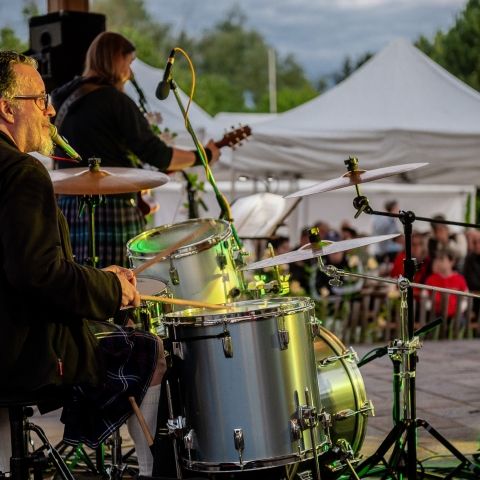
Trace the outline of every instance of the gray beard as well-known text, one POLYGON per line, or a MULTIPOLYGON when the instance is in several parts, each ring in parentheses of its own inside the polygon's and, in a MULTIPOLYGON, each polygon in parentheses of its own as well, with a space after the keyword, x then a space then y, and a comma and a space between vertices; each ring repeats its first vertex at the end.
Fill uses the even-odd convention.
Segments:
POLYGON ((43 137, 37 151, 42 154, 48 156, 52 155, 54 151, 54 145, 52 139, 49 137, 43 137))

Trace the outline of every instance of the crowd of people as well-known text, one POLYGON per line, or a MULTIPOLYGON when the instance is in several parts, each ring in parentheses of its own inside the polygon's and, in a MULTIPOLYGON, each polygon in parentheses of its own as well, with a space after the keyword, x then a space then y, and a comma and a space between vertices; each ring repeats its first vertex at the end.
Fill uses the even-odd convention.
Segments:
MULTIPOLYGON (((480 232, 474 229, 463 231, 454 231, 446 224, 444 215, 435 215, 427 231, 414 230, 411 239, 411 250, 416 266, 413 282, 433 286, 462 291, 480 293, 480 232)), ((405 246, 402 225, 398 218, 378 216, 373 219, 371 235, 400 234, 397 238, 359 249, 350 250, 322 257, 324 265, 332 265, 346 272, 368 273, 383 277, 397 278, 404 273, 405 246)), ((335 296, 358 297, 365 285, 365 281, 344 276, 342 286, 335 282, 319 268, 317 259, 289 264, 283 267, 290 275, 290 282, 292 293, 318 299, 335 296)), ((339 229, 331 228, 325 221, 318 221, 314 226, 318 228, 320 239, 334 241, 351 239, 367 235, 359 232, 348 222, 343 222, 339 229)), ((286 236, 275 240, 274 246, 282 248, 282 252, 299 248, 309 243, 309 227, 302 230, 299 245, 291 246, 286 236)), ((456 314, 458 303, 465 310, 465 302, 459 302, 457 296, 452 294, 448 296, 447 315, 451 317, 456 314)), ((443 312, 443 296, 438 292, 434 297, 434 310, 439 314, 443 312)), ((385 211, 394 214, 399 212, 398 202, 391 200, 384 205, 385 211)), ((422 297, 430 297, 429 290, 414 288, 414 297, 418 300, 422 297)), ((473 305, 474 312, 478 314, 480 303, 475 299, 473 305)))

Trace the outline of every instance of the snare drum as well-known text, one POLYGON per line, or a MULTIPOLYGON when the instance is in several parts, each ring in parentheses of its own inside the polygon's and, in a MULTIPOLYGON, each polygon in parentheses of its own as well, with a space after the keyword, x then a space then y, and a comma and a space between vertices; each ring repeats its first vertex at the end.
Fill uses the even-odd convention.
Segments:
MULTIPOLYGON (((126 315, 122 323, 129 326, 158 335, 162 338, 166 338, 167 334, 163 320, 164 315, 172 311, 171 305, 159 302, 142 300, 140 307, 125 309, 126 315)), ((158 296, 170 296, 166 284, 156 279, 140 276, 137 279, 137 289, 141 295, 158 296)))
POLYGON ((145 271, 148 276, 165 282, 175 298, 181 298, 199 300, 211 303, 225 303, 234 300, 243 292, 243 282, 240 272, 236 269, 234 259, 235 245, 230 224, 224 220, 202 219, 195 219, 180 223, 158 227, 147 231, 130 240, 127 244, 128 253, 132 267, 139 266, 163 250, 171 246, 200 228, 207 222, 211 222, 211 226, 192 243, 184 245, 168 256, 150 267, 145 271))
POLYGON ((356 355, 352 350, 348 350, 342 342, 331 332, 320 326, 314 344, 315 356, 317 367, 317 375, 320 391, 321 403, 326 412, 331 415, 332 424, 330 435, 333 445, 340 439, 346 439, 355 453, 359 452, 364 440, 367 426, 368 414, 374 414, 373 405, 367 398, 364 382, 356 363, 356 355))
POLYGON ((179 367, 180 386, 185 404, 187 431, 183 459, 186 469, 200 471, 231 471, 263 468, 292 463, 313 456, 314 448, 318 449, 327 442, 320 426, 314 420, 311 428, 305 427, 312 408, 320 412, 320 399, 315 368, 312 325, 314 304, 309 298, 263 299, 234 303, 231 309, 219 310, 191 309, 165 315, 165 319, 179 367))

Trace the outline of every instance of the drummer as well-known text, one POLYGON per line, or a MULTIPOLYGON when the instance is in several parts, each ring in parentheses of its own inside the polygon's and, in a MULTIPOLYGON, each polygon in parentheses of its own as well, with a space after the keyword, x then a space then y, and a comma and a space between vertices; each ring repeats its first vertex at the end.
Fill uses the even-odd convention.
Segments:
MULTIPOLYGON (((9 51, 0 51, 0 225, 0 360, 0 399, 8 393, 28 392, 32 398, 41 390, 64 405, 65 441, 73 444, 80 441, 92 447, 97 446, 132 414, 128 398, 133 395, 143 411, 151 429, 156 421, 160 384, 165 368, 163 346, 156 337, 145 332, 125 330, 104 321, 114 315, 122 307, 139 305, 139 297, 132 272, 120 266, 111 266, 102 270, 76 264, 73 260, 65 219, 57 207, 50 177, 41 162, 26 153, 34 150, 49 155, 53 147, 49 132, 50 120, 55 114, 34 59, 9 51)), ((0 408, 0 471, 8 472, 10 451, 8 412, 0 408)), ((141 475, 151 475, 152 459, 142 455, 143 448, 137 444, 135 440, 141 475)))
MULTIPOLYGON (((135 46, 119 33, 103 32, 95 38, 88 50, 83 75, 52 92, 53 103, 58 113, 55 121, 60 133, 64 135, 83 159, 82 165, 87 166, 88 157, 99 157, 103 167, 141 167, 145 162, 164 172, 172 172, 202 164, 196 152, 169 147, 154 133, 140 110, 131 98, 124 93, 124 86, 132 75, 130 65, 135 58, 135 46)), ((137 194, 109 196, 96 210, 96 229, 98 266, 114 264, 128 266, 126 242, 142 232, 145 226, 145 220, 137 202, 137 194)), ((59 205, 66 217, 69 224, 74 255, 79 263, 84 263, 88 255, 88 215, 78 216, 79 202, 76 196, 61 196, 59 200, 59 205)), ((219 159, 220 151, 211 140, 207 145, 206 152, 211 166, 219 159)), ((69 163, 59 163, 57 167, 62 168, 76 165, 69 163)))

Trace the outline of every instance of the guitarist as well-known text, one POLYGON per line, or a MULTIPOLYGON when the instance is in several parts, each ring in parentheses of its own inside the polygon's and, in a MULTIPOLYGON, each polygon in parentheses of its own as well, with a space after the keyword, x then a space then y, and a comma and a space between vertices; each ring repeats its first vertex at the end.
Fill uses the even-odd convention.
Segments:
MULTIPOLYGON (((163 172, 172 172, 199 165, 201 161, 197 152, 169 147, 153 133, 141 110, 124 92, 124 85, 132 76, 130 65, 135 57, 135 47, 129 40, 117 33, 103 32, 95 38, 87 52, 85 68, 82 75, 52 92, 53 103, 57 112, 55 123, 61 135, 66 137, 83 159, 80 164, 61 162, 57 167, 87 166, 89 157, 101 158, 101 168, 116 167, 135 167, 140 165, 132 163, 132 158, 137 158, 142 163, 148 163, 163 172)), ((96 208, 95 231, 99 267, 114 264, 128 266, 126 242, 143 231, 145 224, 144 217, 138 207, 136 194, 106 195, 104 202, 96 208)), ((58 202, 69 223, 72 245, 77 262, 84 263, 88 257, 88 215, 79 215, 80 198, 73 196, 60 196, 58 202)), ((212 140, 205 147, 210 166, 218 160, 221 151, 212 140)))

